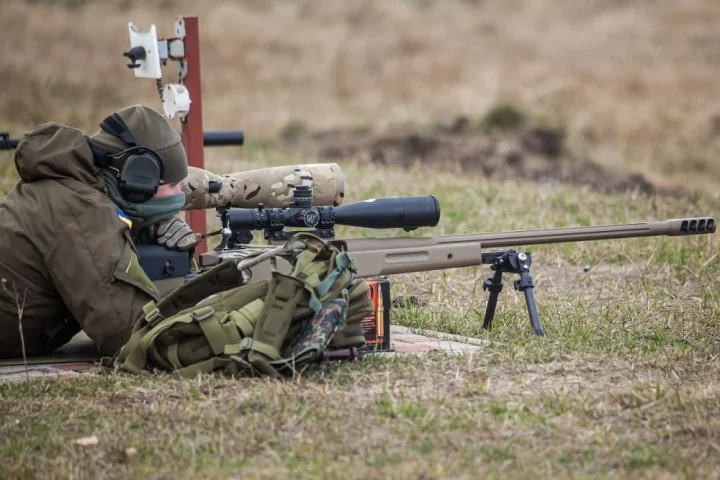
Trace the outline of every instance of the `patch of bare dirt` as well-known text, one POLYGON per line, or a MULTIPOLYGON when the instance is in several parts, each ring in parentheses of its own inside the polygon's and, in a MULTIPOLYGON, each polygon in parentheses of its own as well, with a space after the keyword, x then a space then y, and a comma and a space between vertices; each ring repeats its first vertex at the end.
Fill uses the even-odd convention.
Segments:
POLYGON ((472 126, 466 117, 458 117, 454 122, 430 132, 399 128, 380 134, 358 129, 342 129, 294 135, 286 140, 292 147, 326 161, 352 160, 383 166, 408 167, 428 164, 444 167, 459 174, 468 173, 479 173, 489 178, 527 180, 542 183, 560 183, 587 187, 599 191, 611 193, 634 191, 645 194, 682 195, 688 193, 683 187, 658 180, 647 173, 624 171, 607 168, 592 160, 569 151, 565 144, 565 134, 562 130, 544 127, 531 126, 509 133, 488 133, 472 126))

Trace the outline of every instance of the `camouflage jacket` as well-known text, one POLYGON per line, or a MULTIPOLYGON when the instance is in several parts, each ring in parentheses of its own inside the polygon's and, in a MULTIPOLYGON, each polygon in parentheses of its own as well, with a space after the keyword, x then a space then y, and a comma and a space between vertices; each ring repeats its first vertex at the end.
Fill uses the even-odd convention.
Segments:
POLYGON ((67 341, 82 328, 103 354, 112 354, 127 341, 144 304, 159 297, 157 291, 140 266, 127 222, 107 195, 104 181, 82 132, 62 125, 51 123, 32 129, 21 141, 15 153, 15 165, 21 179, 7 197, 0 199, 0 244, 4 253, 0 260, 0 278, 3 282, 0 292, 0 357, 17 356, 22 352, 18 327, 18 302, 22 307, 22 320, 25 345, 28 355, 49 353, 67 341))
MULTIPOLYGON (((15 152, 15 164, 21 179, 7 197, 0 200, 0 244, 5 252, 0 261, 0 357, 21 355, 21 343, 18 327, 18 299, 21 303, 25 346, 28 354, 44 354, 59 348, 81 329, 93 340, 102 354, 111 355, 127 341, 144 305, 151 300, 158 300, 159 293, 140 266, 134 240, 138 225, 136 221, 131 232, 127 220, 108 196, 104 180, 81 131, 58 124, 50 123, 39 126, 25 135, 15 152)), ((293 186, 312 185, 315 205, 341 205, 344 195, 344 178, 337 164, 319 164, 278 167, 221 175, 191 167, 188 176, 180 185, 186 196, 185 210, 212 208, 217 206, 254 207, 261 203, 268 207, 289 206, 293 186), (222 190, 217 194, 209 194, 209 181, 219 182, 222 190)))

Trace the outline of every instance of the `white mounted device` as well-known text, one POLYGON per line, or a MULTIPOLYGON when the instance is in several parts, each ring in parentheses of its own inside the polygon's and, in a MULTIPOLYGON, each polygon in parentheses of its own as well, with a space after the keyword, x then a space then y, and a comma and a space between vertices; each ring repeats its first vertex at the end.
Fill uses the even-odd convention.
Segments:
POLYGON ((191 102, 188 89, 182 84, 170 84, 163 87, 162 74, 162 68, 170 60, 177 62, 179 75, 181 83, 187 72, 184 41, 185 33, 183 20, 177 20, 175 27, 176 38, 159 39, 157 35, 156 26, 152 24, 148 32, 140 32, 133 23, 128 23, 131 49, 122 54, 131 61, 127 66, 134 71, 135 77, 155 79, 159 96, 164 110, 165 116, 171 119, 178 118, 183 119, 189 114, 191 102))
POLYGON ((187 88, 185 86, 178 84, 167 84, 164 89, 162 99, 164 112, 167 117, 171 119, 178 117, 183 118, 188 114, 191 102, 187 88))
POLYGON ((159 79, 162 78, 161 67, 161 53, 159 49, 156 26, 152 25, 149 31, 145 33, 140 32, 133 23, 128 23, 131 49, 123 54, 132 62, 127 66, 133 69, 136 77, 159 79))

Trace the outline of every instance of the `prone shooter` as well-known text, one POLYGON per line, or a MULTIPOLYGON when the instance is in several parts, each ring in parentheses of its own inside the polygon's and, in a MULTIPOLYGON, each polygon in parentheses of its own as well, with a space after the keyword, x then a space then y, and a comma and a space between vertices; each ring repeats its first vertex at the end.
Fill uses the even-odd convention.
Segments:
POLYGON ((524 293, 531 324, 536 335, 544 335, 535 303, 531 253, 504 248, 524 245, 663 235, 713 234, 717 228, 712 217, 689 218, 646 223, 422 237, 336 238, 334 225, 411 230, 438 225, 441 204, 434 195, 367 200, 343 206, 344 180, 336 164, 297 165, 220 176, 189 167, 178 135, 161 115, 147 107, 133 106, 104 119, 98 132, 89 137, 74 129, 58 124, 44 124, 28 133, 17 145, 15 164, 21 179, 7 198, 0 201, 0 244, 15 253, 0 260, 0 275, 6 288, 0 291, 0 356, 35 355, 55 351, 82 328, 106 356, 105 366, 136 373, 149 369, 169 370, 185 376, 214 372, 236 375, 292 376, 323 356, 327 349, 357 348, 365 343, 360 321, 373 311, 365 278, 488 264, 494 273, 482 286, 490 295, 482 327, 490 329, 504 274, 518 275, 512 286, 524 293), (193 232, 177 216, 182 210, 216 208, 222 229, 202 236, 193 232), (216 250, 199 256, 199 270, 191 269, 194 245, 209 234, 222 236, 216 250), (253 230, 262 230, 267 246, 250 245, 253 230), (18 314, 22 315, 22 336, 18 327, 18 314))
MULTIPOLYGON (((30 130, 17 142, 4 135, 0 137, 0 149, 16 148, 13 161, 20 179, 6 198, 0 199, 0 244, 6 253, 0 260, 0 357, 49 354, 66 343, 82 329, 91 338, 100 352, 110 356, 126 343, 145 303, 160 300, 160 293, 139 262, 139 245, 154 245, 188 258, 201 238, 177 217, 183 210, 221 206, 250 207, 261 201, 271 206, 287 206, 288 187, 272 179, 280 176, 301 186, 311 178, 323 179, 324 189, 316 190, 318 201, 339 204, 344 193, 343 176, 337 164, 290 166, 223 175, 189 167, 180 136, 163 115, 148 107, 135 104, 107 117, 92 136, 60 123, 47 123, 30 130), (218 193, 209 194, 210 184, 218 186, 218 193)), ((240 135, 212 134, 207 140, 216 145, 244 139, 240 135)))

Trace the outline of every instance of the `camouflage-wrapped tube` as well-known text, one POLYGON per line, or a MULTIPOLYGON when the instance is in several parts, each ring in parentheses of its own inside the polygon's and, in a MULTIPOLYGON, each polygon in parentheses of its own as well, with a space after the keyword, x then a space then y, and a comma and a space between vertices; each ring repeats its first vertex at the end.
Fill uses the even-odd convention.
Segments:
POLYGON ((182 210, 208 209, 224 206, 240 208, 256 208, 260 203, 269 208, 287 208, 292 201, 292 189, 297 186, 311 186, 313 193, 313 204, 317 206, 340 206, 344 201, 344 175, 339 165, 335 163, 325 163, 323 164, 302 164, 266 168, 220 175, 194 167, 189 167, 188 176, 181 183, 181 188, 187 199, 182 210), (221 193, 210 194, 208 190, 210 181, 221 183, 221 193))

